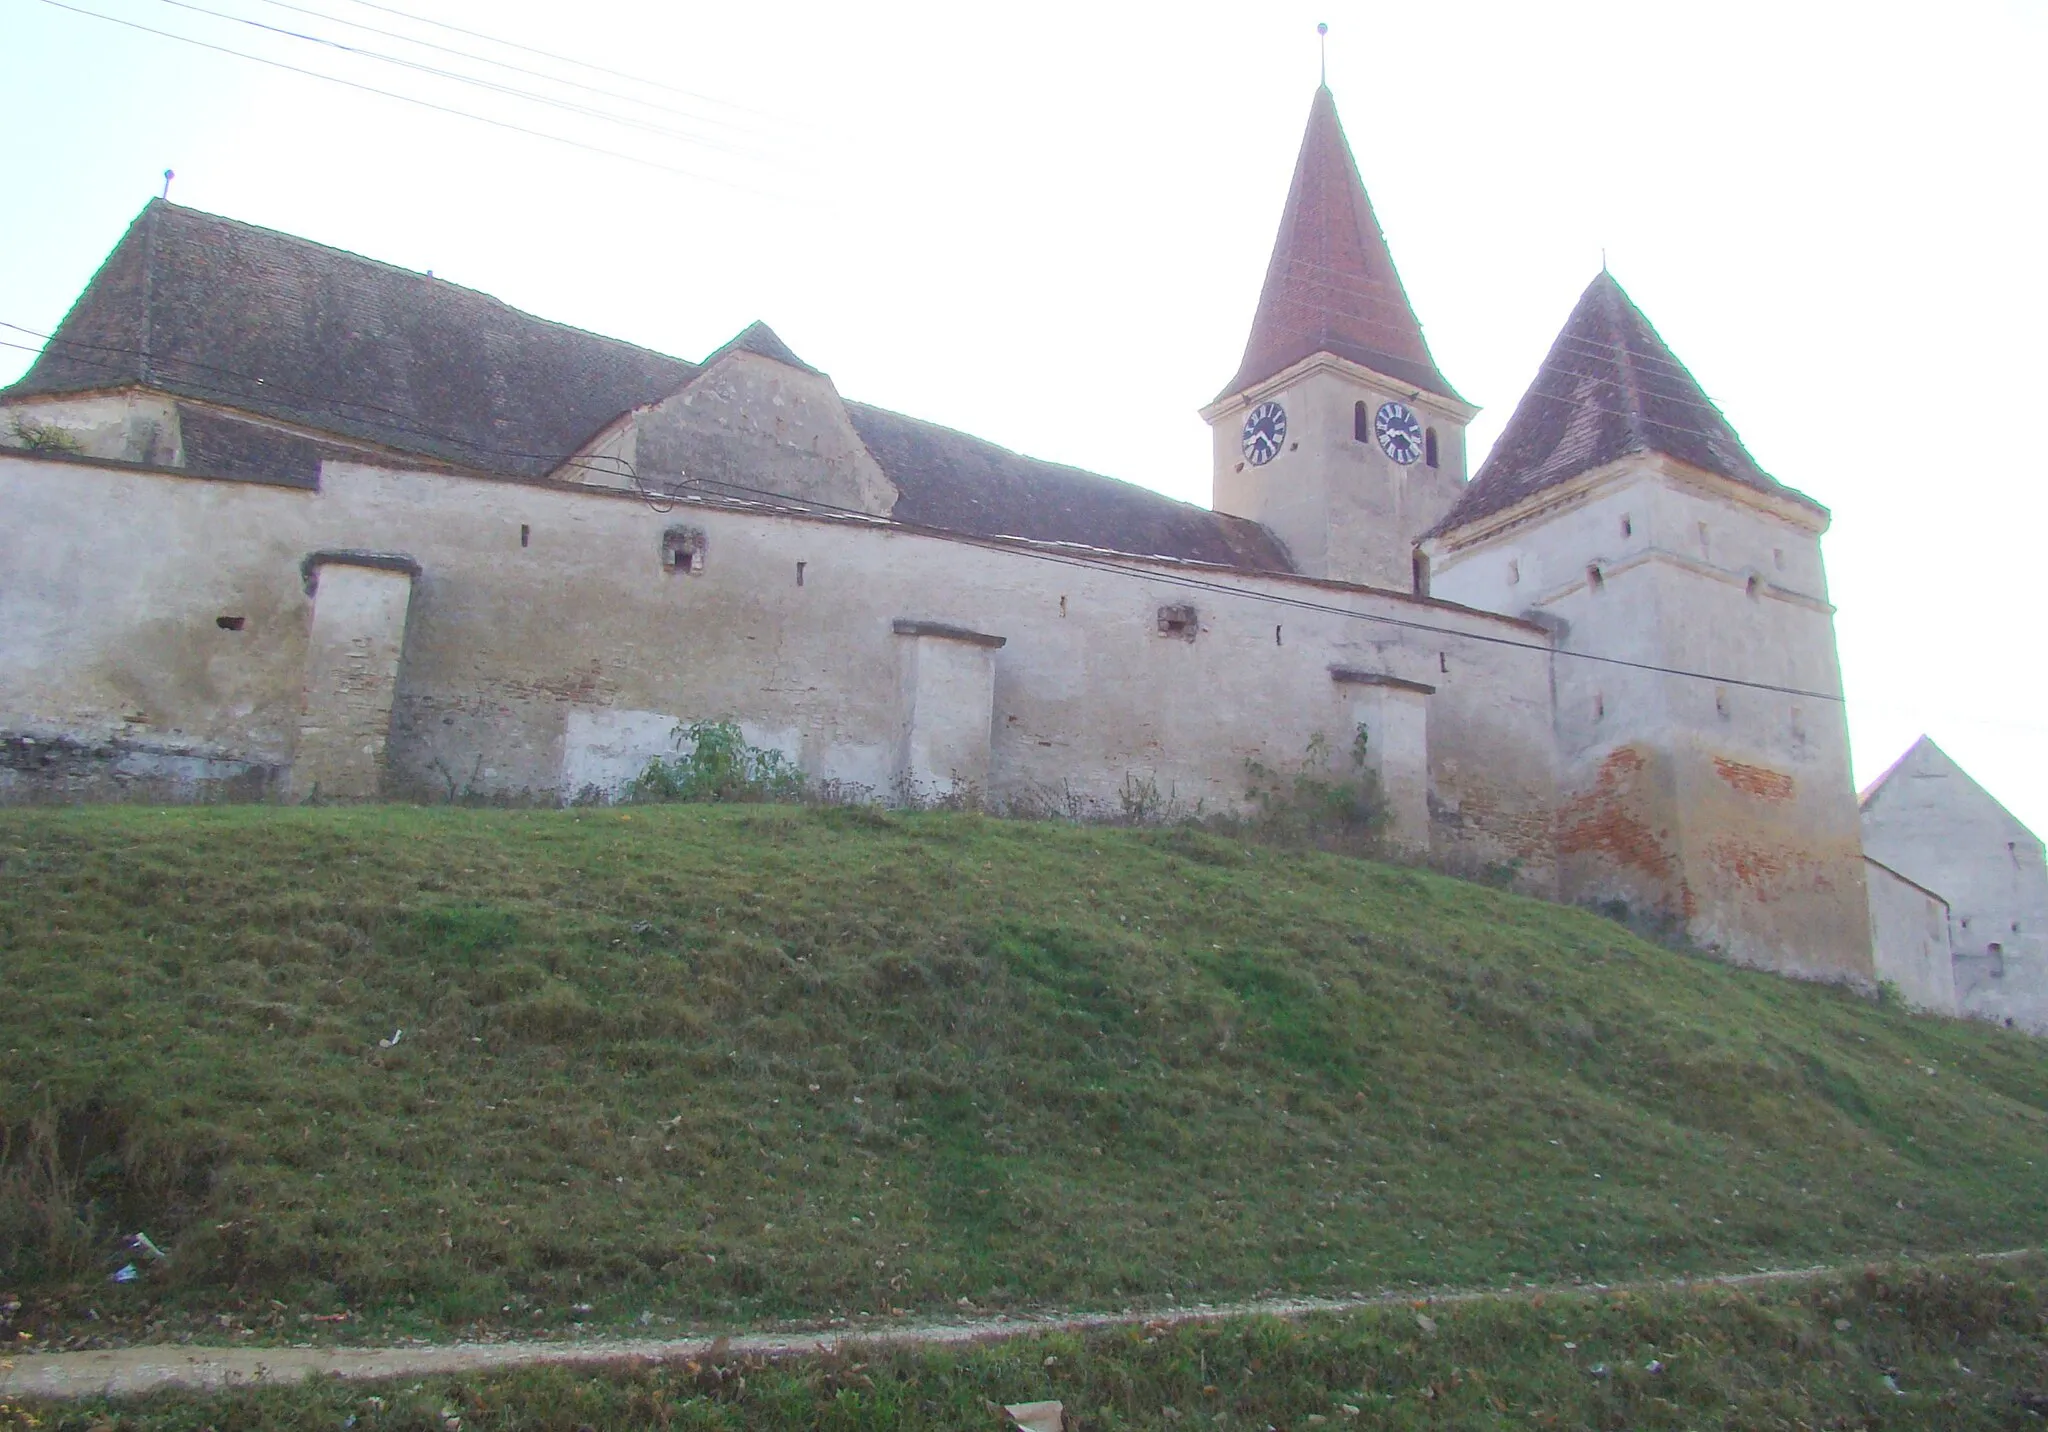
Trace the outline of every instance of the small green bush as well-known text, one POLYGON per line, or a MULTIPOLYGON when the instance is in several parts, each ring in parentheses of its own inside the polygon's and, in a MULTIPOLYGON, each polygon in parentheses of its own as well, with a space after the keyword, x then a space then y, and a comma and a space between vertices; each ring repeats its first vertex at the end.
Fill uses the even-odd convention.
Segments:
POLYGON ((83 449, 78 439, 67 430, 58 425, 40 422, 16 416, 10 420, 9 427, 12 435, 22 447, 32 452, 80 454, 83 449))
POLYGON ((682 751, 677 757, 652 761, 630 787, 631 799, 645 802, 795 802, 804 798, 806 781, 803 772, 781 752, 748 744, 738 724, 728 721, 693 723, 677 727, 674 738, 682 751))
POLYGON ((1298 767, 1292 771, 1277 770, 1255 760, 1246 760, 1247 794, 1255 814, 1243 823, 1242 834, 1283 846, 1376 854, 1389 816, 1377 774, 1367 767, 1368 730, 1360 723, 1344 762, 1333 759, 1328 738, 1319 732, 1311 738, 1298 767))

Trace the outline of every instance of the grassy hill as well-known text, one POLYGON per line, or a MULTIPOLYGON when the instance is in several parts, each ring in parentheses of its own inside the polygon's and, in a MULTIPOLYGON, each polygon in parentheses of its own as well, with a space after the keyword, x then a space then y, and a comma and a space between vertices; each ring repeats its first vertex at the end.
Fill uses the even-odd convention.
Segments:
POLYGON ((2048 1205, 2048 1046, 1996 1028, 1933 1019, 1645 944, 1601 918, 1399 868, 1266 850, 1191 831, 1140 832, 856 810, 675 806, 580 812, 104 808, 0 813, 0 1126, 0 1272, 31 1342, 88 1333, 280 1338, 847 1319, 956 1308, 1083 1307, 1387 1287, 1611 1278, 2038 1243, 2048 1205), (170 1255, 160 1262, 117 1241, 140 1230, 170 1255))
POLYGON ((653 1427, 706 1432, 951 1432, 1007 1428, 997 1406, 1047 1398, 1063 1402, 1068 1432, 1184 1432, 1188 1428, 1628 1428, 1697 1432, 1706 1428, 2004 1429, 2034 1426, 2048 1410, 2048 1265, 2037 1255, 1994 1263, 1887 1266, 1752 1289, 1716 1287, 1388 1307, 1290 1322, 1247 1318, 1034 1335, 977 1347, 856 1345, 776 1362, 741 1354, 641 1363, 457 1373, 363 1385, 328 1379, 219 1392, 163 1391, 147 1397, 35 1405, 0 1399, 0 1427, 75 1432, 262 1432, 278 1427, 361 1428, 384 1432, 457 1432, 642 1432, 653 1427))

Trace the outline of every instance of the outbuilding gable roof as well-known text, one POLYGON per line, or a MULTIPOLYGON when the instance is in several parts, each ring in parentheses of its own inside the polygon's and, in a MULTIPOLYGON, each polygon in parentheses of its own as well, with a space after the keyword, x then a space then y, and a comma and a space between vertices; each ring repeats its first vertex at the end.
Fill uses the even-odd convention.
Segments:
POLYGON ((1996 810, 2003 819, 2026 830, 2025 825, 1927 735, 1923 734, 1888 768, 1858 795, 1859 810, 1869 811, 1875 808, 1887 791, 1903 780, 1933 778, 1954 781, 1968 793, 1966 797, 1996 810))
MULTIPOLYGON (((458 466, 531 478, 551 474, 617 416, 674 394, 703 366, 526 314, 483 293, 303 239, 155 200, 136 218, 26 375, 0 395, 12 398, 140 386, 458 466)), ((1079 469, 1033 459, 944 427, 864 405, 847 404, 855 429, 900 494, 897 520, 979 536, 1008 536, 1276 572, 1294 570, 1283 545, 1264 527, 1079 469)), ((251 474, 270 462, 295 469, 318 457, 304 439, 243 424, 220 449, 251 474)), ((814 373, 763 323, 752 324, 711 356, 743 350, 814 373)))
POLYGON ((1756 464, 1729 423, 1610 274, 1603 270, 1588 286, 1482 466, 1433 533, 1446 532, 1508 508, 1541 491, 1630 454, 1659 453, 1755 489, 1791 499, 1824 513, 1819 503, 1778 482, 1756 464))
POLYGON ((1316 92, 1241 367, 1219 397, 1231 396, 1317 353, 1330 353, 1442 396, 1458 397, 1435 363, 1401 283, 1337 115, 1332 93, 1325 85, 1316 92))

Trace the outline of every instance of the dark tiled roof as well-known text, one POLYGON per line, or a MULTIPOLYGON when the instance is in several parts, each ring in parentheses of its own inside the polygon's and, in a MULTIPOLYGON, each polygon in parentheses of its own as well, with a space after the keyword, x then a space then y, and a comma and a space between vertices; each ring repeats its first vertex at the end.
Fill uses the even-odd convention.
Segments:
POLYGON ((1241 368, 1219 396, 1232 395, 1316 353, 1329 352, 1443 396, 1458 396, 1438 370, 1404 290, 1364 188, 1328 87, 1321 87, 1315 96, 1241 368))
POLYGON ((1604 271, 1590 283, 1478 473, 1433 533, 1448 531, 1512 506, 1535 493, 1630 454, 1660 453, 1742 484, 1824 510, 1802 494, 1777 482, 1755 463, 1728 422, 1609 273, 1604 271))
POLYGON ((1151 490, 1077 469, 1026 457, 987 441, 934 424, 862 404, 848 402, 847 409, 864 444, 900 492, 893 516, 901 522, 988 535, 1080 544, 1140 555, 1157 555, 1260 571, 1293 572, 1293 565, 1283 545, 1261 524, 1171 499, 1151 490))
POLYGON ((245 478, 273 478, 309 488, 317 488, 321 463, 324 459, 360 455, 287 431, 182 403, 177 406, 185 466, 211 474, 245 478))
MULTIPOLYGON (((7 395, 55 394, 138 385, 444 462, 532 478, 548 474, 618 415, 671 395, 702 367, 528 315, 484 294, 291 236, 153 200, 131 226, 26 376, 7 395)), ((1271 571, 1293 570, 1283 547, 1265 528, 1096 474, 1029 458, 934 424, 849 402, 855 428, 901 495, 894 517, 904 522, 986 536, 1012 536, 1271 571)), ((181 404, 189 464, 235 475, 312 481, 320 459, 346 450, 181 404)), ((712 356, 740 349, 814 373, 764 324, 754 323, 712 356)))
POLYGON ((242 409, 457 464, 527 476, 544 475, 620 412, 673 393, 696 369, 675 359, 522 313, 488 295, 291 236, 157 201, 146 206, 10 397, 139 385, 242 409))

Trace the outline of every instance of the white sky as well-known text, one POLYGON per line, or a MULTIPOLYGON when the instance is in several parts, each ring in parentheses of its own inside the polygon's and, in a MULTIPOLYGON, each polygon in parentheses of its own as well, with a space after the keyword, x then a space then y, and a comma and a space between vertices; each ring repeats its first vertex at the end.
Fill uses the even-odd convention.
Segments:
MULTIPOLYGON (((2048 4, 1575 3, 898 5, 388 0, 393 7, 662 81, 698 100, 432 30, 350 0, 290 3, 489 54, 685 112, 633 111, 690 136, 629 130, 210 18, 169 0, 65 2, 649 158, 698 178, 618 161, 124 29, 34 0, 0 0, 0 130, 13 140, 0 202, 0 320, 49 331, 170 166, 175 200, 439 274, 544 316, 696 359, 759 317, 848 394, 1200 502, 1208 499, 1208 437, 1195 412, 1236 369, 1316 77, 1315 22, 1330 22, 1329 80, 1398 265, 1445 375, 1485 412, 1475 426, 1475 468, 1606 249, 1613 271, 1730 417, 1764 468, 1833 508, 1829 562, 1860 782, 1926 730, 2039 832, 2048 833, 2048 680, 2038 628, 2047 468, 2037 427, 2048 382, 2048 286, 2043 260, 2048 4)), ((472 72, 479 68, 258 0, 188 2, 472 72)), ((0 347, 0 382, 26 367, 28 353, 0 347)), ((558 99, 616 108, 617 99, 547 86, 558 99)))

